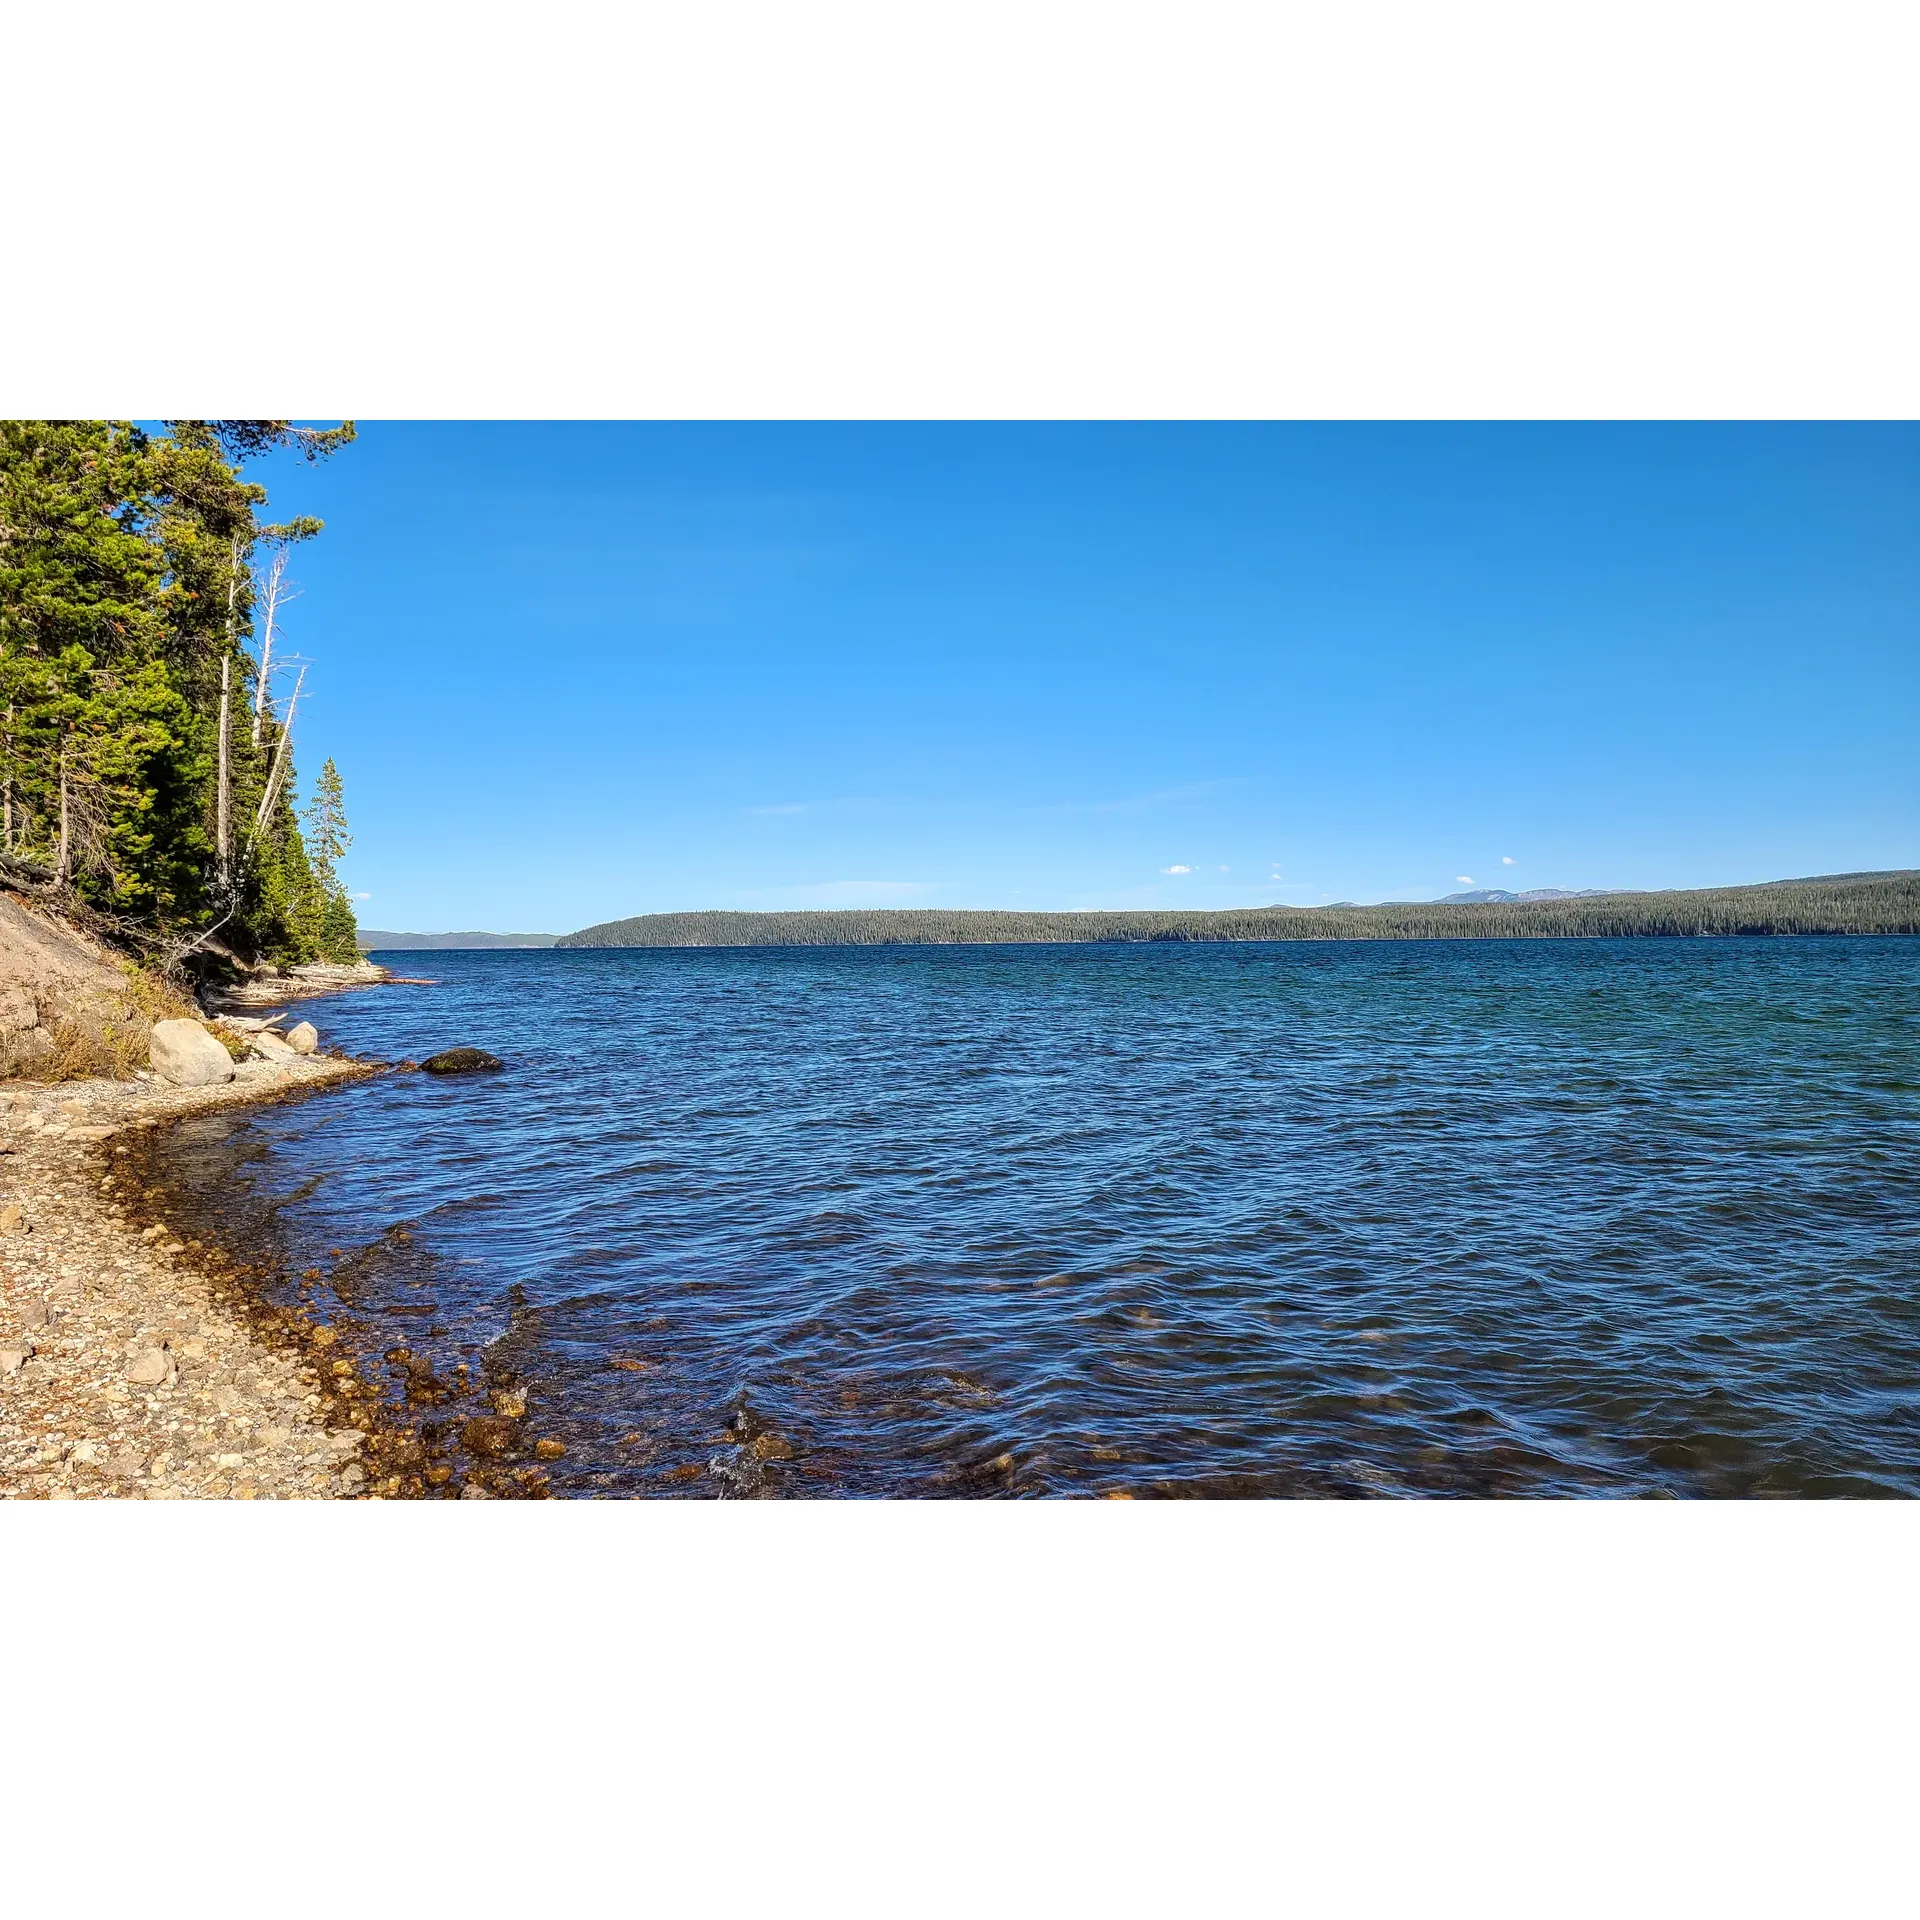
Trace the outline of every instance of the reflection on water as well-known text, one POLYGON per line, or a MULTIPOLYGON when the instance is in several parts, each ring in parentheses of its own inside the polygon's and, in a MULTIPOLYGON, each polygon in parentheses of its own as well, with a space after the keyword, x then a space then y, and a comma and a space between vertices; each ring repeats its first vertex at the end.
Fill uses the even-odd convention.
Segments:
POLYGON ((540 1432, 565 1440, 556 1492, 738 1494, 1915 1493, 1920 1481, 1920 940, 1847 940, 435 953, 439 988, 373 990, 314 1008, 328 1043, 400 1058, 467 1041, 506 1057, 507 1073, 450 1079, 398 1074, 296 1106, 183 1127, 167 1153, 173 1177, 246 1210, 271 1204, 286 1266, 440 1370, 523 1379, 540 1432))

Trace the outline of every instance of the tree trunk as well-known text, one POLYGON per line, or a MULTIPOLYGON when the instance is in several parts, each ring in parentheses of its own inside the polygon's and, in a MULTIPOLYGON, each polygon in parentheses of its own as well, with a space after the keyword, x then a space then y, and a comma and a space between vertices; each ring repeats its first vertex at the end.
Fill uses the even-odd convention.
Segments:
POLYGON ((295 691, 291 697, 271 764, 267 783, 259 805, 254 830, 255 837, 264 832, 278 798, 285 771, 291 740, 295 713, 304 683, 305 666, 297 677, 295 691))
POLYGON ((228 889, 230 858, 229 791, 230 787, 229 750, 231 651, 222 657, 221 688, 218 721, 218 754, 216 816, 216 863, 220 889, 223 893, 228 889))
POLYGON ((60 753, 59 812, 59 826, 55 872, 55 883, 64 887, 70 879, 70 816, 66 742, 63 740, 60 753))

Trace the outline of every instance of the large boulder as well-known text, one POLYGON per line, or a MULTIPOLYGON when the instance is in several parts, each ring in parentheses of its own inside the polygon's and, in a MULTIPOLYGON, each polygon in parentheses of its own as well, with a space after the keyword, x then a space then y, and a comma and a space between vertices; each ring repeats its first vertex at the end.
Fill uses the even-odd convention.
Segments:
POLYGON ((153 1071, 175 1085, 194 1087, 223 1083, 234 1079, 234 1064, 225 1047, 203 1025, 191 1019, 180 1018, 158 1021, 152 1030, 150 1056, 153 1071))
POLYGON ((287 1043, 297 1055, 310 1056, 318 1049, 319 1037, 317 1030, 311 1022, 302 1021, 290 1029, 286 1036, 287 1043))
POLYGON ((421 1063, 423 1070, 434 1074, 448 1074, 501 1069, 504 1063, 495 1056, 478 1048, 462 1046, 449 1049, 435 1055, 421 1063))

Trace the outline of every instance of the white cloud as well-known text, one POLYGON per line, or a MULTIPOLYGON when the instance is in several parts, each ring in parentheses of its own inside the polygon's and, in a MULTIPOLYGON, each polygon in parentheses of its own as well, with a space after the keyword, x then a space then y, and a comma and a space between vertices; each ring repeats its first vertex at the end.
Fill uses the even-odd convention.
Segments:
POLYGON ((359 892, 352 895, 356 900, 365 901, 371 898, 370 892, 359 892))
POLYGON ((1463 886, 1470 887, 1475 884, 1471 876, 1456 876, 1457 883, 1463 886))
POLYGON ((1182 864, 1176 864, 1159 869, 1163 874, 1172 875, 1186 875, 1192 872, 1191 866, 1182 864))
POLYGON ((1518 864, 1512 856, 1502 856, 1502 864, 1506 866, 1512 866, 1518 864))

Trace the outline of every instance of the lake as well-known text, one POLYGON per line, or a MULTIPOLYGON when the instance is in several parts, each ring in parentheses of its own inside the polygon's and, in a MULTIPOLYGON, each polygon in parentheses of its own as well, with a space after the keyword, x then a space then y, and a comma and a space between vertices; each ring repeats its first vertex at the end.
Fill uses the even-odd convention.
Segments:
POLYGON ((1920 1490, 1920 939, 1836 938, 452 952, 375 956, 440 985, 380 988, 304 1006, 330 1046, 398 1058, 471 1042, 509 1063, 495 1075, 394 1074, 295 1105, 187 1123, 162 1149, 162 1166, 204 1216, 272 1251, 280 1291, 367 1326, 373 1340, 525 1384, 529 1429, 562 1440, 556 1494, 697 1496, 1911 1495, 1920 1490))

